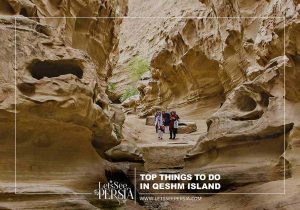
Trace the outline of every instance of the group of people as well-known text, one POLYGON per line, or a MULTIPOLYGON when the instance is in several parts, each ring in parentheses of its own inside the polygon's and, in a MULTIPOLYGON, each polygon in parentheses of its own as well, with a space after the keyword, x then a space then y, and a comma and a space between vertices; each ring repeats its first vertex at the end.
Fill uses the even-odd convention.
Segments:
POLYGON ((175 111, 168 112, 164 112, 158 111, 155 116, 155 125, 156 133, 158 133, 158 139, 162 140, 163 138, 163 133, 165 133, 169 132, 170 136, 169 140, 170 139, 175 139, 176 137, 179 121, 179 117, 176 113, 175 111))

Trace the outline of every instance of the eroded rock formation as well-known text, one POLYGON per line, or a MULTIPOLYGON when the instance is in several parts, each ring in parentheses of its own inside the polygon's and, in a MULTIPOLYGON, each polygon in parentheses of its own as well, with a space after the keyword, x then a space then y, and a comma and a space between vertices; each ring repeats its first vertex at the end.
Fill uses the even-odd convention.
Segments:
MULTIPOLYGON (((107 19, 96 18, 104 16, 109 17, 126 15, 126 1, 49 1, 7 0, 1 1, 0 16, 0 24, 2 49, 0 53, 1 63, 0 87, 1 137, 1 183, 5 183, 1 189, 1 197, 9 195, 14 192, 23 193, 93 193, 98 181, 105 181, 107 171, 115 170, 113 166, 103 159, 105 151, 120 143, 122 136, 122 125, 124 121, 124 115, 120 108, 110 104, 106 92, 106 79, 115 63, 118 52, 118 29, 122 19, 107 19)), ((39 206, 25 206, 19 201, 5 202, 1 207, 16 208, 39 208, 39 206)), ((85 197, 81 197, 78 202, 67 198, 59 202, 69 202, 79 206, 93 207, 87 202, 85 197)), ((47 204, 47 197, 36 197, 43 200, 44 204, 50 208, 55 208, 54 202, 47 204)))
MULTIPOLYGON (((299 76, 299 41, 297 35, 299 31, 299 1, 225 1, 206 0, 204 1, 189 1, 180 16, 187 17, 168 19, 161 18, 168 7, 166 1, 159 1, 159 7, 150 7, 146 13, 140 14, 136 8, 150 6, 150 2, 142 3, 138 6, 129 4, 129 14, 136 16, 142 15, 156 17, 143 23, 136 22, 130 26, 131 31, 123 31, 127 41, 123 46, 121 54, 128 58, 119 61, 115 76, 111 80, 118 82, 120 90, 129 83, 128 72, 123 71, 129 58, 138 55, 151 60, 151 77, 139 82, 138 89, 140 93, 136 108, 141 117, 152 115, 157 107, 165 109, 178 109, 185 106, 195 106, 194 114, 205 115, 204 110, 219 108, 213 115, 207 118, 207 133, 201 136, 194 148, 189 151, 186 161, 187 170, 206 172, 217 172, 222 174, 226 183, 223 183, 226 189, 247 184, 253 184, 252 188, 242 187, 237 192, 283 192, 283 179, 286 178, 287 189, 286 193, 290 193, 289 197, 277 197, 278 201, 252 196, 261 203, 250 202, 248 208, 266 207, 270 209, 277 208, 278 202, 297 208, 297 204, 292 204, 292 199, 296 197, 300 189, 292 187, 292 183, 299 183, 297 146, 299 121, 296 116, 299 111, 299 86, 296 81, 299 76), (206 108, 197 109, 199 102, 206 108), (143 30, 146 24, 153 30, 143 30), (197 16, 201 18, 191 18, 187 16, 197 16), (257 182, 267 182, 261 185, 257 182)), ((227 196, 218 195, 218 199, 222 199, 225 204, 215 203, 214 208, 237 208, 236 199, 241 203, 245 197, 241 196, 231 199, 227 196)), ((176 8, 167 14, 174 17, 179 14, 176 8)), ((209 202, 213 202, 211 197, 201 205, 206 208, 209 202)), ((173 5, 182 5, 182 1, 173 1, 173 5)))
MULTIPOLYGON (((100 17, 123 16, 127 11, 127 1, 85 0, 66 1, 4 0, 0 2, 0 40, 3 46, 0 52, 0 113, 1 149, 0 180, 3 184, 1 188, 1 196, 5 199, 14 193, 14 177, 16 169, 17 192, 37 192, 56 193, 92 192, 98 181, 104 181, 115 167, 104 159, 119 161, 145 162, 145 170, 179 168, 186 172, 221 173, 224 192, 249 193, 282 193, 284 189, 286 194, 270 197, 259 195, 218 195, 203 198, 199 203, 173 202, 169 208, 193 209, 197 208, 236 209, 242 206, 249 209, 262 208, 268 209, 285 208, 298 209, 300 204, 294 201, 299 199, 299 113, 300 87, 298 83, 300 77, 299 12, 300 7, 298 1, 197 0, 151 1, 129 0, 129 17, 147 17, 125 19, 120 30, 121 18, 109 19, 100 17), (127 68, 128 64, 136 55, 150 62, 150 72, 145 73, 137 85, 140 95, 130 98, 121 105, 127 109, 133 109, 142 117, 149 116, 159 109, 186 109, 184 113, 190 112, 196 118, 206 119, 207 131, 201 134, 196 145, 190 143, 183 146, 165 144, 159 147, 155 143, 137 147, 136 142, 142 140, 144 132, 134 130, 138 121, 135 117, 123 130, 125 118, 120 105, 111 105, 110 100, 117 102, 127 86, 134 83, 127 68), (109 82, 115 84, 117 88, 112 92, 108 91, 109 82), (129 140, 119 144, 122 138, 129 140), (19 15, 15 20, 11 15, 19 15)), ((51 208, 72 206, 87 209, 96 207, 83 196, 77 198, 58 197, 55 205, 50 197, 33 198, 39 202, 26 204, 19 197, 14 200, 5 200, 0 207, 7 208, 51 208)))
MULTIPOLYGON (((113 70, 112 77, 108 80, 112 83, 116 84, 116 90, 112 91, 114 92, 112 99, 116 101, 123 93, 128 85, 135 84, 127 67, 130 61, 136 56, 138 56, 148 61, 151 61, 154 54, 161 50, 165 46, 166 40, 168 40, 171 34, 176 34, 179 28, 183 27, 184 23, 181 19, 174 19, 154 18, 157 17, 163 17, 194 16, 198 15, 198 11, 201 7, 198 0, 184 1, 149 1, 137 0, 137 1, 128 1, 128 16, 137 17, 123 20, 123 24, 121 25, 120 46, 120 58, 117 63, 116 68, 113 70)), ((148 100, 156 100, 156 92, 152 95, 150 94, 151 90, 149 90, 148 100)), ((148 84, 149 77, 144 80, 148 84)), ((152 92, 157 90, 153 88, 152 92)), ((150 104, 147 108, 151 108, 150 104)))

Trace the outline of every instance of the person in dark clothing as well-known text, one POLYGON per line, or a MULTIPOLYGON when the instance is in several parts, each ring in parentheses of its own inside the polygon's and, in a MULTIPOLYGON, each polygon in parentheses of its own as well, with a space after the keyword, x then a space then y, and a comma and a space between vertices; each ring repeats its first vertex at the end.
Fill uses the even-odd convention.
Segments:
POLYGON ((179 116, 177 115, 175 111, 172 111, 170 117, 170 122, 169 126, 170 132, 170 138, 168 139, 175 139, 176 137, 178 125, 179 116))
POLYGON ((171 116, 169 112, 163 112, 164 123, 165 129, 165 133, 169 132, 170 119, 170 115, 171 116))

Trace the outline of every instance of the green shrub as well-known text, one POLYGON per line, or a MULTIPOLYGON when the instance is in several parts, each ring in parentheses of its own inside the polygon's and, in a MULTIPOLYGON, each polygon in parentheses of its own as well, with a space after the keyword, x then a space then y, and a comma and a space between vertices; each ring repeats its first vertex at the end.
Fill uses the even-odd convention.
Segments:
POLYGON ((120 98, 121 103, 122 102, 129 98, 130 97, 138 94, 139 93, 136 87, 130 86, 126 88, 126 89, 120 98))
POLYGON ((108 82, 108 91, 113 92, 115 89, 116 91, 116 85, 117 87, 116 83, 110 82, 108 82))
POLYGON ((136 81, 140 80, 142 76, 145 72, 149 71, 150 67, 150 63, 146 60, 138 56, 137 56, 133 58, 132 59, 129 63, 127 67, 127 68, 130 72, 134 81, 136 81))

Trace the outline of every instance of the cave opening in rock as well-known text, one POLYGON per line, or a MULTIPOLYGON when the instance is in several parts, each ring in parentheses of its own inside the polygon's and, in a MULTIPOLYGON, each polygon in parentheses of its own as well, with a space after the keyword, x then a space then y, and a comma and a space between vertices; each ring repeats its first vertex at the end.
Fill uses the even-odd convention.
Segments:
POLYGON ((21 83, 17 85, 18 88, 23 94, 28 95, 33 95, 35 92, 35 86, 33 84, 27 83, 21 83))
POLYGON ((21 15, 25 17, 28 17, 29 16, 25 8, 22 8, 20 12, 20 16, 21 15))
POLYGON ((213 121, 210 119, 206 121, 207 127, 207 133, 209 131, 211 124, 212 126, 213 121))
POLYGON ((254 99, 249 96, 245 95, 241 95, 237 97, 236 103, 238 108, 242 111, 251 111, 255 109, 257 105, 254 99))
POLYGON ((269 103, 269 97, 270 97, 267 93, 263 92, 260 93, 261 97, 261 102, 264 107, 268 107, 269 103))
POLYGON ((240 117, 233 117, 232 120, 237 121, 243 121, 252 120, 256 120, 260 119, 263 114, 263 112, 254 112, 256 113, 251 113, 251 115, 242 116, 240 117))
POLYGON ((98 100, 97 99, 96 104, 103 109, 107 109, 108 107, 108 106, 104 101, 98 100))
POLYGON ((36 79, 41 79, 44 77, 48 77, 48 78, 61 76, 62 75, 71 74, 81 79, 83 75, 83 72, 81 68, 78 64, 71 60, 63 60, 49 61, 50 60, 43 61, 39 61, 41 60, 33 62, 29 67, 28 67, 30 71, 32 76, 36 79))
POLYGON ((110 100, 112 101, 112 102, 116 104, 121 104, 122 103, 120 99, 121 98, 115 98, 117 99, 114 98, 110 100))

